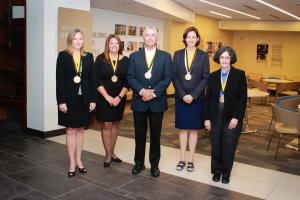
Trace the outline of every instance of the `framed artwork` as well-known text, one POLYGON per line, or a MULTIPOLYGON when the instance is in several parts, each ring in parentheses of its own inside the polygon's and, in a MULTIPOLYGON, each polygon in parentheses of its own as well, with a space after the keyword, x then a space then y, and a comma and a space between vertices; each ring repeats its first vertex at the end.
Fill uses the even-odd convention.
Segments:
POLYGON ((115 34, 118 35, 126 35, 126 25, 120 24, 115 24, 115 34))
POLYGON ((140 36, 143 36, 143 33, 145 29, 145 27, 140 27, 140 36))
POLYGON ((137 27, 135 26, 128 26, 128 35, 135 36, 136 36, 137 27))

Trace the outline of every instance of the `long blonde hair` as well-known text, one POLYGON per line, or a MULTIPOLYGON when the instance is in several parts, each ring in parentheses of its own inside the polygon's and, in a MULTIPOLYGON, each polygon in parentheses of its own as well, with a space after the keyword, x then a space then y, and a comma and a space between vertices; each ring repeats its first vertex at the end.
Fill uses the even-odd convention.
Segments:
MULTIPOLYGON (((81 33, 83 38, 84 38, 83 33, 80 29, 76 28, 72 30, 71 30, 69 34, 68 33, 67 42, 67 46, 66 50, 71 56, 73 52, 72 51, 72 41, 74 40, 75 36, 77 33, 81 33)), ((81 48, 80 49, 80 53, 83 57, 84 56, 86 55, 86 51, 84 49, 84 41, 83 44, 81 48)))

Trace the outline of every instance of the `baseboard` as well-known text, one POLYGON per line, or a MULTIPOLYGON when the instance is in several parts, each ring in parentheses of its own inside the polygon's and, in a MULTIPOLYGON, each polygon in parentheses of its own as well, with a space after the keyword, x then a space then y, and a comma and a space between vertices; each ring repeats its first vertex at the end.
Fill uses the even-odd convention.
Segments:
POLYGON ((29 128, 24 128, 24 131, 30 134, 44 138, 52 137, 61 135, 65 134, 65 128, 56 130, 48 131, 42 131, 36 130, 29 128))

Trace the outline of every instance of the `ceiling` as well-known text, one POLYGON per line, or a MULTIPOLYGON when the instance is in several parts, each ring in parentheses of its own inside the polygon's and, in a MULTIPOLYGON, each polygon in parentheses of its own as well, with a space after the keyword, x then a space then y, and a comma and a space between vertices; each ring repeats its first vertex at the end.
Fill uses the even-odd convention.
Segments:
MULTIPOLYGON (((163 19, 167 19, 172 20, 179 21, 183 22, 183 20, 175 16, 158 10, 137 2, 133 0, 91 0, 91 7, 99 8, 104 9, 122 12, 163 19)), ((228 7, 261 18, 260 22, 261 21, 300 21, 296 19, 271 8, 268 7, 253 0, 207 0, 213 3, 228 7)), ((212 18, 219 19, 223 20, 227 18, 210 13, 209 11, 212 11, 231 16, 233 20, 255 20, 253 18, 220 8, 201 2, 197 0, 171 0, 177 3, 186 8, 189 9, 199 15, 207 16, 212 18)), ((300 17, 300 0, 266 0, 264 1, 285 10, 299 17, 300 17)))
POLYGON ((186 22, 180 18, 177 17, 161 11, 157 9, 152 8, 145 5, 137 2, 133 0, 91 0, 91 7, 102 9, 110 10, 120 12, 133 14, 150 17, 161 19, 174 20, 181 22, 186 22))
MULTIPOLYGON (((213 3, 228 7, 248 14, 256 16, 260 18, 264 21, 298 21, 298 20, 280 12, 264 5, 253 0, 207 0, 213 3)), ((255 19, 230 11, 210 5, 206 3, 201 2, 197 0, 172 0, 175 2, 182 5, 182 6, 192 10, 197 14, 207 16, 218 19, 227 19, 227 18, 210 13, 209 11, 212 11, 231 16, 233 20, 255 20, 255 19)), ((266 0, 264 1, 289 12, 299 17, 300 17, 300 0, 266 0)))

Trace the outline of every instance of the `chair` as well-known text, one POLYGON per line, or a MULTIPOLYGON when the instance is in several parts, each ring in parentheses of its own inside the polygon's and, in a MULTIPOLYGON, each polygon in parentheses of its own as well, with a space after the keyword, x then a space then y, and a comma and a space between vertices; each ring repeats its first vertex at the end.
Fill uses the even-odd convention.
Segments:
POLYGON ((264 82, 260 81, 259 81, 252 79, 249 78, 248 81, 248 88, 253 89, 251 88, 256 88, 262 91, 267 92, 267 90, 268 84, 264 82))
POLYGON ((268 143, 267 150, 268 152, 274 133, 276 133, 280 134, 279 140, 277 146, 274 158, 275 160, 277 159, 278 151, 280 146, 281 140, 284 134, 295 135, 299 136, 300 134, 300 114, 296 112, 285 109, 285 108, 278 105, 272 104, 272 111, 275 122, 274 130, 272 132, 268 143))
POLYGON ((276 97, 280 96, 278 95, 283 95, 294 96, 298 95, 298 94, 300 87, 300 82, 291 82, 289 83, 282 83, 278 84, 276 92, 276 97))
POLYGON ((249 73, 247 76, 248 78, 254 80, 259 81, 263 78, 262 74, 258 73, 249 73))
MULTIPOLYGON (((285 108, 286 109, 297 112, 298 106, 300 103, 300 95, 297 96, 283 96, 276 98, 276 105, 278 105, 285 108)), ((269 125, 269 129, 267 130, 270 130, 273 123, 274 117, 273 119, 273 115, 269 125)))

